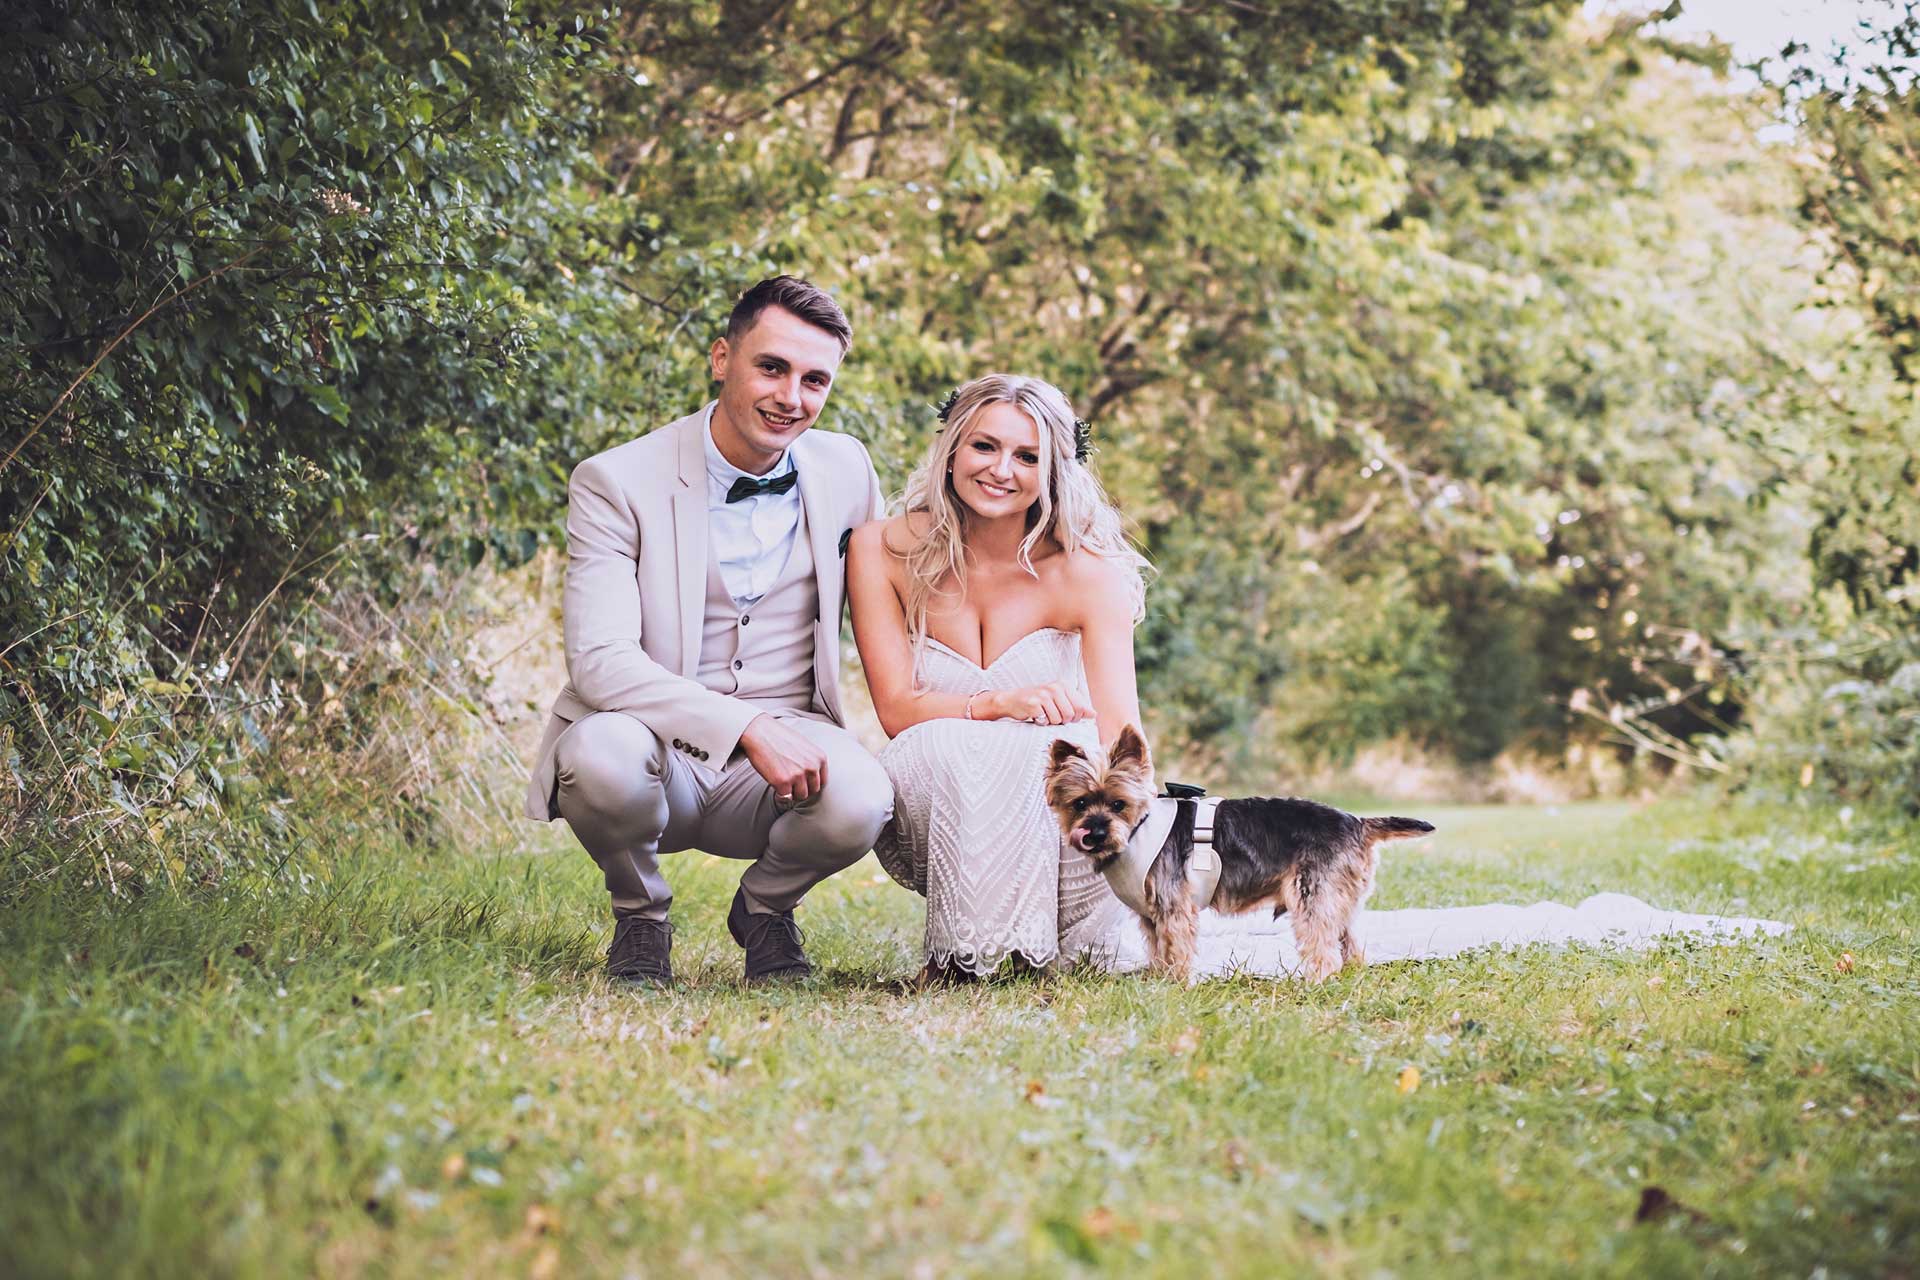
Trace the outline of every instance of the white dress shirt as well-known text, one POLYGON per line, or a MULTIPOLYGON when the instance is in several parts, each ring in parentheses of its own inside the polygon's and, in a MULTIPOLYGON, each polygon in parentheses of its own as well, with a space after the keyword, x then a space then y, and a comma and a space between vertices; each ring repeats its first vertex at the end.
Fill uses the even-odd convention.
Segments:
POLYGON ((786 564, 802 514, 801 497, 797 484, 783 494, 761 493, 730 504, 726 496, 737 478, 766 479, 782 476, 795 470, 790 450, 784 452, 772 468, 759 477, 734 466, 721 453, 713 437, 712 418, 716 405, 710 403, 706 411, 704 438, 708 486, 710 554, 714 556, 724 585, 737 604, 748 605, 766 594, 786 564))

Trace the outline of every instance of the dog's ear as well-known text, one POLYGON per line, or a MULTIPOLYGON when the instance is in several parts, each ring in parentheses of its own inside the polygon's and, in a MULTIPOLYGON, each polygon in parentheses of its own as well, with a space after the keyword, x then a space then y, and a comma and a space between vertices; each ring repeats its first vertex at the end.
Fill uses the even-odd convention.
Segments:
POLYGON ((1056 739, 1052 745, 1050 755, 1050 772, 1057 772, 1070 760, 1077 758, 1083 761, 1088 761, 1087 753, 1075 743, 1065 739, 1056 739))
POLYGON ((1131 723, 1124 725, 1110 748, 1108 762, 1109 769, 1131 768, 1145 771, 1151 766, 1148 747, 1139 731, 1131 723))

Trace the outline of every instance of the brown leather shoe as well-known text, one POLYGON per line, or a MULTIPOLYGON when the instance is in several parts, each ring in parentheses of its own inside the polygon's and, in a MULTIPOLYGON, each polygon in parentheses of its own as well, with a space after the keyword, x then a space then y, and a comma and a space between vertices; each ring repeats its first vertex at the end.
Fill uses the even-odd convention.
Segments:
POLYGON ((803 938, 791 912, 752 914, 747 909, 744 890, 736 891, 727 920, 730 935, 746 950, 744 973, 748 983, 804 979, 814 970, 803 950, 803 938))
POLYGON ((616 981, 636 985, 671 986, 673 979, 670 960, 672 927, 667 921, 647 919, 636 916, 616 917, 616 928, 608 954, 607 972, 616 981))

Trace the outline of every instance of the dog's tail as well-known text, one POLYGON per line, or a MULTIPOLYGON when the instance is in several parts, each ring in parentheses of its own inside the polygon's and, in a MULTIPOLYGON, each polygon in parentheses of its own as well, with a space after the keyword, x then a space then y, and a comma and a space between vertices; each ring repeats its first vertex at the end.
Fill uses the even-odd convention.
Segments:
POLYGON ((1431 824, 1421 820, 1395 816, 1383 817, 1371 817, 1362 819, 1364 836, 1370 843, 1375 841, 1419 837, 1433 832, 1436 828, 1431 824))

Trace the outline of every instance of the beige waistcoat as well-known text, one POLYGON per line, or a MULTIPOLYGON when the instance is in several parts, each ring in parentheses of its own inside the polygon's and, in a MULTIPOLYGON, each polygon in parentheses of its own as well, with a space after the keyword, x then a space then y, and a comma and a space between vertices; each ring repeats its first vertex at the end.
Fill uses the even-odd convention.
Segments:
POLYGON ((699 661, 694 678, 707 689, 762 707, 805 709, 815 704, 814 625, 820 611, 815 566, 804 512, 784 567, 766 594, 748 605, 737 604, 729 594, 715 558, 709 558, 699 661))

